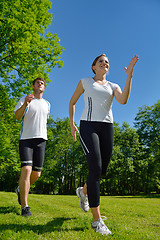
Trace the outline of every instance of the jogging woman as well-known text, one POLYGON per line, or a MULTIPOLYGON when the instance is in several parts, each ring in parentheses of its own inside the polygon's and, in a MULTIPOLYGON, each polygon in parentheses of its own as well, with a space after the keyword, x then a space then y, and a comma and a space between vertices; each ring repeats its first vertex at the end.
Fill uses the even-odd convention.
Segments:
POLYGON ((127 75, 125 86, 123 90, 116 84, 106 80, 106 76, 109 70, 109 61, 105 54, 102 54, 93 61, 92 70, 96 76, 92 77, 81 79, 69 103, 69 111, 71 130, 74 139, 76 142, 76 133, 79 133, 79 138, 87 160, 89 171, 87 182, 83 187, 77 188, 76 193, 80 200, 80 206, 83 211, 87 212, 91 208, 93 219, 91 226, 95 231, 104 234, 111 234, 111 232, 104 223, 100 213, 100 177, 106 174, 107 169, 112 153, 114 133, 113 128, 112 102, 114 97, 121 104, 126 104, 129 98, 134 67, 138 59, 137 54, 133 57, 128 66, 124 68, 127 75), (80 129, 79 132, 74 122, 75 108, 76 102, 83 93, 85 105, 80 121, 80 129))

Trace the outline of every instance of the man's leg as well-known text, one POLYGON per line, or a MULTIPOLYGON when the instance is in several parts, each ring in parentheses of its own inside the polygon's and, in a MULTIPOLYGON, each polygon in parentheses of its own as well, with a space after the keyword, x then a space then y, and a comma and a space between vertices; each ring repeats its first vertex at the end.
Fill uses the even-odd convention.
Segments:
POLYGON ((42 172, 32 171, 32 167, 30 166, 23 166, 21 170, 21 174, 19 182, 20 196, 21 201, 21 205, 22 209, 23 207, 28 205, 28 202, 27 202, 30 186, 36 182, 40 176, 42 172))
POLYGON ((19 181, 20 198, 21 202, 21 206, 22 208, 26 206, 28 206, 28 202, 27 202, 30 186, 30 179, 32 170, 32 166, 25 166, 21 168, 21 175, 19 181))
POLYGON ((30 185, 34 184, 38 179, 40 177, 41 173, 40 171, 32 171, 30 178, 30 185))
POLYGON ((19 188, 20 198, 20 202, 19 202, 22 208, 28 205, 27 200, 30 187, 30 178, 32 170, 33 156, 33 140, 31 139, 27 139, 23 140, 20 140, 19 143, 19 150, 21 162, 21 173, 19 181, 19 188))
POLYGON ((34 143, 33 158, 33 162, 32 171, 30 179, 30 184, 34 184, 38 179, 41 175, 42 168, 44 163, 45 149, 46 141, 43 139, 34 139, 34 143))

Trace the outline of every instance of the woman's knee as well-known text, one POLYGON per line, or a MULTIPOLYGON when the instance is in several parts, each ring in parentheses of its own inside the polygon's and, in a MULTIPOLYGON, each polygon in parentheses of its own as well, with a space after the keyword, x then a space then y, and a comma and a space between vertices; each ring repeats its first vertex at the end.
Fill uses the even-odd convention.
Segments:
POLYGON ((96 181, 100 179, 102 174, 102 168, 101 167, 97 167, 94 169, 89 170, 89 177, 94 180, 96 180, 96 181))

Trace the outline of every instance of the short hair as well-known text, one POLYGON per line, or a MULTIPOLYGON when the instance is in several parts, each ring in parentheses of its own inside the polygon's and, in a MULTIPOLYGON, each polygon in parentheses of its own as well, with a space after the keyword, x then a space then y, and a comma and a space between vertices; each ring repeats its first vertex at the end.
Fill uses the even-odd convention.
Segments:
POLYGON ((40 80, 44 82, 44 86, 45 84, 45 80, 43 78, 39 77, 38 77, 35 79, 34 80, 32 84, 33 86, 37 80, 40 80))
POLYGON ((101 56, 107 57, 106 54, 102 54, 98 56, 94 59, 94 60, 92 64, 92 70, 95 75, 97 73, 93 70, 93 66, 97 65, 96 64, 96 63, 101 56))

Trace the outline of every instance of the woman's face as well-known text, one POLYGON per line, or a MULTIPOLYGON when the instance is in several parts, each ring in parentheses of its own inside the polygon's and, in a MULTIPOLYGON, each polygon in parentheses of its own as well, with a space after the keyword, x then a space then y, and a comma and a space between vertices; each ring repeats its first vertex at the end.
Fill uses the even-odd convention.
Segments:
POLYGON ((109 62, 107 57, 103 56, 99 57, 99 58, 94 66, 92 67, 93 69, 96 73, 96 74, 99 73, 103 73, 104 74, 108 72, 109 70, 109 62))

